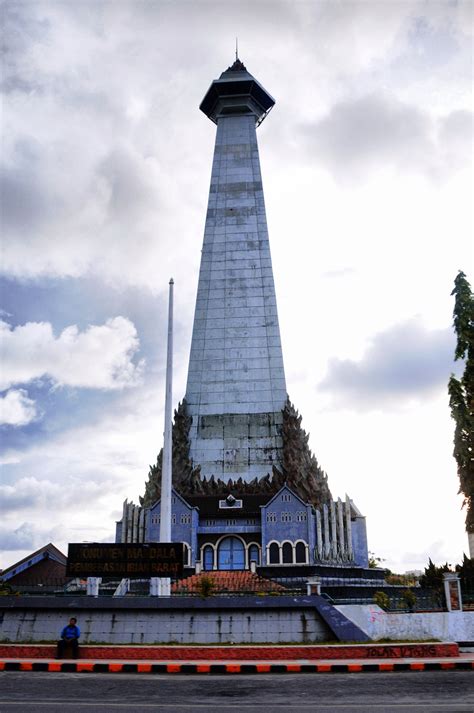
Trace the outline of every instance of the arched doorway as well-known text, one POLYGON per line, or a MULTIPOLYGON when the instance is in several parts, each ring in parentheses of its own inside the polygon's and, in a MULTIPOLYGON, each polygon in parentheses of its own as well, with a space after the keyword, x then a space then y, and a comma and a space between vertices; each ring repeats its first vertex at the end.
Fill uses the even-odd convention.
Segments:
POLYGON ((220 543, 218 549, 218 570, 245 570, 245 550, 243 542, 238 537, 225 537, 220 543))
POLYGON ((208 571, 209 570, 213 570, 214 566, 214 549, 209 545, 204 547, 203 554, 203 566, 204 570, 208 571))
POLYGON ((250 564, 253 560, 255 562, 257 566, 260 565, 260 553, 259 548, 257 544, 251 544, 248 549, 248 560, 249 566, 250 568, 250 564))

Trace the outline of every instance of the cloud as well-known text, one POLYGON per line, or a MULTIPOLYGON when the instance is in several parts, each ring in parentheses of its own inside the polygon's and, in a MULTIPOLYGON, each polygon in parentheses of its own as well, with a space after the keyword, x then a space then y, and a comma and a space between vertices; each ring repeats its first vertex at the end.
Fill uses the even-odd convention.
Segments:
POLYGON ((10 425, 16 427, 24 426, 38 418, 38 415, 35 401, 29 398, 26 391, 22 389, 12 389, 4 395, 0 395, 0 425, 10 425))
POLYGON ((453 368, 454 336, 451 329, 427 330, 418 319, 413 319, 376 334, 362 358, 358 361, 348 359, 344 360, 333 358, 329 360, 327 375, 317 388, 330 394, 337 408, 347 408, 362 411, 381 408, 390 402, 391 406, 402 405, 435 395, 439 389, 446 386, 450 372, 453 368))
POLYGON ((470 148, 472 141, 472 113, 465 111, 457 111, 438 119, 422 109, 402 101, 388 92, 376 91, 370 94, 343 100, 333 105, 328 114, 321 119, 303 126, 302 133, 306 138, 305 149, 310 148, 312 160, 316 158, 324 163, 337 179, 344 181, 364 178, 374 172, 388 169, 411 173, 419 172, 432 178, 447 176, 469 162, 470 148))
POLYGON ((49 528, 39 527, 31 522, 26 521, 14 529, 5 525, 0 526, 0 549, 5 552, 10 551, 23 551, 19 558, 57 539, 60 535, 61 529, 57 527, 49 528))
MULTIPOLYGON (((100 417, 86 418, 82 424, 75 424, 58 432, 43 433, 39 441, 29 435, 15 448, 9 449, 6 455, 0 494, 0 511, 2 515, 0 537, 8 538, 9 547, 16 549, 15 558, 28 555, 29 544, 22 546, 14 532, 23 521, 34 527, 35 539, 31 541, 31 548, 41 546, 50 540, 66 553, 68 542, 93 541, 113 541, 115 533, 115 519, 119 519, 124 498, 136 500, 143 492, 149 465, 155 462, 157 454, 162 445, 163 421, 163 401, 159 398, 150 398, 150 394, 164 394, 164 383, 160 375, 151 383, 115 393, 114 403, 106 405, 100 417), (55 531, 44 530, 49 524, 54 525, 55 531)), ((0 555, 0 566, 6 566, 14 558, 0 555)))
POLYGON ((336 279, 343 278, 354 275, 356 272, 355 268, 351 267, 342 267, 337 269, 325 271, 322 275, 323 278, 332 279, 336 279))
POLYGON ((439 566, 446 563, 446 562, 453 566, 457 563, 450 561, 450 556, 447 544, 444 540, 437 540, 430 543, 428 547, 423 548, 418 551, 410 551, 403 553, 400 560, 415 563, 421 569, 428 567, 428 560, 430 559, 439 566))
POLYGON ((28 549, 35 550, 36 536, 35 538, 34 526, 30 523, 24 522, 23 524, 14 530, 0 526, 0 547, 6 551, 28 549))
POLYGON ((188 289, 190 260, 197 260, 196 233, 201 231, 214 132, 197 108, 210 80, 231 62, 233 37, 241 32, 243 59, 277 98, 280 117, 267 137, 280 155, 301 131, 301 116, 329 116, 307 125, 309 155, 320 157, 341 177, 346 154, 349 170, 361 173, 377 164, 377 146, 384 150, 380 126, 388 119, 388 139, 397 143, 389 156, 407 168, 410 156, 432 149, 424 131, 431 120, 426 112, 412 107, 407 118, 395 99, 372 101, 347 98, 361 70, 369 74, 364 86, 374 79, 374 70, 413 52, 408 36, 417 16, 430 16, 427 29, 436 31, 437 47, 444 31, 456 40, 468 23, 461 21, 462 2, 453 7, 425 9, 422 2, 391 3, 363 2, 346 3, 272 2, 270 13, 268 1, 226 3, 209 1, 202 3, 99 2, 65 3, 6 3, 4 11, 8 45, 4 71, 5 113, 2 129, 4 166, 1 178, 5 205, 2 271, 18 278, 98 276, 120 287, 125 284, 144 286, 155 292, 165 290, 156 273, 173 274, 188 289), (356 136, 358 129, 344 123, 344 110, 356 119, 369 108, 367 136, 359 136, 361 148, 357 154, 357 142, 343 138, 356 136), (291 141, 280 140, 278 124, 287 128, 291 141), (275 55, 275 47, 284 47, 291 60, 275 55), (340 133, 333 135, 329 123, 334 119, 340 133), (405 132, 396 119, 407 124, 405 132))
POLYGON ((47 479, 39 479, 33 476, 19 478, 14 485, 6 484, 0 486, 0 503, 3 514, 15 512, 42 509, 47 510, 53 501, 56 508, 67 509, 84 505, 89 502, 107 498, 107 494, 113 486, 111 480, 97 477, 95 480, 85 479, 67 475, 61 484, 47 479))
POLYGON ((472 112, 464 110, 457 110, 438 120, 438 133, 439 143, 442 154, 443 163, 448 166, 459 167, 471 160, 472 163, 473 136, 474 126, 473 124, 474 116, 472 112))
POLYGON ((5 389, 14 384, 24 384, 47 375, 57 386, 66 386, 101 389, 119 389, 136 385, 139 381, 143 363, 134 364, 133 358, 140 346, 135 327, 131 321, 122 317, 109 318, 104 325, 93 325, 81 332, 73 325, 65 328, 57 338, 54 334, 51 324, 46 322, 30 322, 13 328, 6 322, 0 320, 0 328, 3 344, 3 367, 0 388, 5 389))

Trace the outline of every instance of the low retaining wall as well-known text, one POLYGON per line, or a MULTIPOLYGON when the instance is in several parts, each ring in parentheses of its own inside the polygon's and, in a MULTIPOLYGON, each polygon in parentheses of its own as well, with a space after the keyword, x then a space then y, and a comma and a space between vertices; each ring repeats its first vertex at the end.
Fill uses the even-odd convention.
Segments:
POLYGON ((474 612, 424 612, 406 613, 386 612, 376 605, 339 605, 335 607, 348 618, 360 627, 374 641, 382 639, 393 639, 417 641, 425 641, 429 639, 437 639, 443 641, 474 641, 474 612))
POLYGON ((311 597, 238 597, 201 599, 197 598, 153 598, 67 597, 62 598, 42 597, 30 597, 26 598, 4 597, 0 603, 0 642, 25 642, 54 641, 71 616, 77 617, 83 645, 89 642, 117 644, 181 643, 187 644, 262 643, 307 643, 333 640, 334 636, 311 602, 311 597))
MULTIPOLYGON (((459 657, 459 646, 453 643, 437 644, 377 645, 291 646, 225 646, 195 647, 175 646, 166 647, 146 646, 135 647, 127 646, 80 646, 80 659, 92 660, 201 661, 254 661, 331 660, 401 658, 428 658, 459 657)), ((49 645, 0 644, 0 658, 11 659, 46 659, 55 657, 57 647, 49 645)))

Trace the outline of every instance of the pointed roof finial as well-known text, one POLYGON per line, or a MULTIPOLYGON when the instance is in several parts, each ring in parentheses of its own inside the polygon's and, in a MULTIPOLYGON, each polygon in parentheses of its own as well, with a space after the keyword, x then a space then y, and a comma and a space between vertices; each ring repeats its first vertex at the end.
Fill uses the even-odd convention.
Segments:
POLYGON ((236 43, 235 58, 237 62, 238 59, 238 37, 236 37, 236 43))

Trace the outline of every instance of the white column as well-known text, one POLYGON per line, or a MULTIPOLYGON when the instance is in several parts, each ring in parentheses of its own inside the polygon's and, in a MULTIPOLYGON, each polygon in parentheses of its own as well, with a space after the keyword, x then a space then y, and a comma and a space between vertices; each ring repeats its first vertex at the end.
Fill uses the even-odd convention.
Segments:
POLYGON ((99 594, 99 586, 103 578, 97 577, 87 577, 86 594, 89 596, 93 596, 97 597, 99 594))
POLYGON ((331 535, 332 539, 331 546, 331 554, 333 559, 337 559, 338 548, 337 545, 337 538, 336 517, 336 513, 335 502, 331 499, 330 505, 331 527, 331 535))
POLYGON ((316 537, 317 541, 316 548, 318 559, 321 559, 323 556, 322 528, 321 521, 321 514, 319 508, 316 511, 316 537))
POLYGON ((346 528, 347 550, 347 555, 349 560, 353 560, 352 534, 351 513, 351 504, 349 496, 346 493, 345 506, 345 520, 346 528))
POLYGON ((139 510, 139 506, 134 505, 133 507, 132 516, 132 542, 136 544, 139 540, 138 539, 138 522, 139 510))
POLYGON ((343 505, 341 499, 342 498, 338 498, 337 505, 338 532, 339 548, 339 555, 343 560, 346 553, 346 551, 344 536, 344 528, 343 505))
POLYGON ((139 513, 138 536, 138 541, 141 543, 145 542, 145 509, 141 508, 139 513))
POLYGON ((127 531, 127 499, 124 500, 123 507, 122 521, 121 530, 121 543, 126 543, 127 539, 126 535, 127 531))
POLYGON ((133 538, 133 503, 129 503, 127 506, 127 543, 132 543, 133 541, 132 536, 133 538))
POLYGON ((329 517, 327 504, 323 504, 323 509, 324 534, 324 559, 329 559, 330 555, 331 543, 329 528, 329 517))
MULTIPOLYGON (((171 542, 171 501, 172 479, 172 377, 173 355, 173 292, 174 282, 171 277, 169 284, 168 336, 167 349, 166 385, 165 394, 164 435, 161 493, 160 512, 160 542, 171 542)), ((170 578, 161 578, 160 596, 169 596, 171 587, 170 578)))
POLYGON ((161 592, 161 585, 160 578, 159 578, 154 577, 150 579, 150 596, 159 596, 161 592))
POLYGON ((445 597, 448 611, 462 611, 462 598, 459 573, 448 572, 443 574, 445 597))

